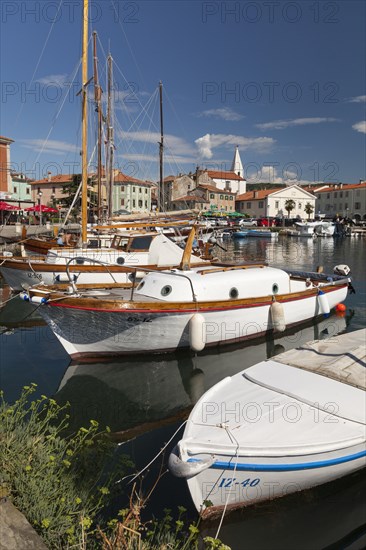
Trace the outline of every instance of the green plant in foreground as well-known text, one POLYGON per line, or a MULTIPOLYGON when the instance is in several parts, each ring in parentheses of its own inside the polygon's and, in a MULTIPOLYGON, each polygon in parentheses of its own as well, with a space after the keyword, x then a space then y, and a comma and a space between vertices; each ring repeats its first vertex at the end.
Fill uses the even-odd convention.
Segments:
POLYGON ((105 472, 107 459, 113 451, 113 446, 108 437, 108 433, 101 433, 98 428, 98 423, 92 419, 88 428, 81 427, 75 435, 64 438, 62 434, 68 424, 67 405, 60 407, 55 401, 44 396, 34 401, 29 400, 36 387, 35 383, 24 387, 19 399, 12 405, 7 404, 1 391, 0 398, 0 483, 5 488, 17 507, 21 510, 51 548, 66 548, 71 545, 84 541, 95 531, 100 512, 105 505, 112 486, 112 479, 108 478, 105 472))
POLYGON ((188 525, 184 517, 185 509, 179 506, 177 519, 172 518, 171 510, 166 510, 163 520, 151 520, 145 524, 141 520, 141 512, 155 487, 144 497, 137 493, 134 485, 131 491, 129 507, 119 512, 117 519, 107 520, 104 513, 115 489, 120 492, 120 486, 113 482, 124 475, 133 464, 123 455, 119 464, 114 460, 112 466, 109 460, 115 448, 109 437, 108 428, 102 433, 97 422, 91 419, 89 427, 82 427, 73 435, 66 436, 68 425, 68 404, 60 407, 55 401, 44 396, 32 401, 31 397, 36 389, 36 384, 24 387, 19 399, 13 404, 6 403, 0 391, 0 487, 2 496, 8 495, 42 537, 49 549, 73 549, 180 550, 231 550, 218 540, 208 537, 201 539, 198 524, 188 525))

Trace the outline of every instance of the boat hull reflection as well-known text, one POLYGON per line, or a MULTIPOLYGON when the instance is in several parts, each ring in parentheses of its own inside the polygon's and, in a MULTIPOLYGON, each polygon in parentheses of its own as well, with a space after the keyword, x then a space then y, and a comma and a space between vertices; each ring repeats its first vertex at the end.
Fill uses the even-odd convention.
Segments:
POLYGON ((205 391, 226 376, 230 376, 260 361, 298 346, 310 340, 335 336, 346 329, 347 321, 345 317, 333 316, 318 323, 307 326, 300 331, 289 333, 280 338, 272 339, 223 352, 194 357, 191 353, 181 353, 174 356, 158 357, 152 356, 147 364, 145 359, 132 358, 109 362, 78 363, 73 361, 65 372, 55 397, 60 404, 70 402, 71 408, 70 429, 76 429, 81 426, 88 424, 91 419, 97 420, 103 426, 108 425, 118 438, 127 439, 139 433, 151 430, 162 423, 173 422, 187 417, 191 409, 205 391))

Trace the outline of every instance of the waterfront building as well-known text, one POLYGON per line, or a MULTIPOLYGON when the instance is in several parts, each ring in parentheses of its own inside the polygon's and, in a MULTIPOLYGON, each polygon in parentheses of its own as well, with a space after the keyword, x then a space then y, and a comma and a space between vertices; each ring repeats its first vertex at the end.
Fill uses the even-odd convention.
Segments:
POLYGON ((46 178, 31 182, 32 193, 32 200, 36 203, 52 207, 56 207, 57 203, 60 203, 67 196, 64 192, 65 186, 69 186, 73 181, 73 175, 67 174, 60 174, 52 176, 51 172, 49 172, 46 178))
POLYGON ((151 211, 152 183, 147 181, 143 181, 124 174, 122 172, 118 172, 114 177, 113 196, 112 200, 113 208, 113 212, 124 209, 133 212, 145 213, 151 211))
POLYGON ((330 218, 337 217, 345 217, 353 219, 357 221, 366 221, 366 182, 361 182, 358 184, 345 184, 341 183, 320 189, 315 192, 316 196, 316 214, 330 218))
POLYGON ((290 213, 290 217, 298 217, 306 219, 308 217, 305 211, 305 204, 310 203, 315 214, 316 204, 316 196, 297 185, 293 185, 275 189, 268 189, 249 191, 236 197, 235 205, 238 212, 244 213, 256 218, 263 217, 287 217, 288 213, 285 208, 286 201, 290 199, 294 201, 294 207, 290 213))
POLYGON ((32 188, 31 183, 33 182, 22 173, 11 173, 11 198, 12 202, 16 201, 16 204, 22 208, 26 208, 33 204, 32 195, 32 188))
POLYGON ((235 193, 231 191, 224 191, 214 185, 204 184, 200 184, 185 195, 177 198, 172 201, 172 208, 173 210, 177 209, 182 210, 191 208, 195 208, 201 210, 210 210, 222 213, 235 211, 235 193))
POLYGON ((15 141, 11 139, 0 135, 0 196, 2 200, 6 199, 10 199, 12 194, 12 189, 10 169, 10 145, 15 141))

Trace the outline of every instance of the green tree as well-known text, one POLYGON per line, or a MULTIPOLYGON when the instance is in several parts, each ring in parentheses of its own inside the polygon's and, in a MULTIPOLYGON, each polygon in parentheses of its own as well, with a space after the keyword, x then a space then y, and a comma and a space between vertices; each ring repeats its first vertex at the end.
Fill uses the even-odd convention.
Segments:
MULTIPOLYGON (((82 174, 74 174, 71 183, 63 186, 63 190, 62 191, 65 196, 60 202, 62 202, 62 206, 68 208, 70 207, 78 190, 82 178, 82 174)), ((89 212, 96 208, 97 204, 97 193, 91 189, 93 189, 91 185, 91 180, 92 179, 88 178, 88 204, 89 212)), ((72 215, 76 218, 79 213, 80 215, 81 207, 81 191, 75 203, 73 208, 72 215)))
POLYGON ((308 201, 305 206, 305 211, 308 216, 308 219, 310 219, 310 217, 314 210, 314 206, 310 203, 308 201))
POLYGON ((288 213, 288 218, 290 217, 290 213, 295 207, 295 201, 291 199, 287 199, 285 202, 285 209, 288 213))

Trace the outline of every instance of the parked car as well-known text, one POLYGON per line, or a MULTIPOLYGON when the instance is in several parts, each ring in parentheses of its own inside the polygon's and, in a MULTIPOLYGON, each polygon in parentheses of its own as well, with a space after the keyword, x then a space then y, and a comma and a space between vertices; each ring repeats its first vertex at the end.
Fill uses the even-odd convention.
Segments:
POLYGON ((239 222, 239 226, 244 226, 242 227, 249 226, 257 226, 257 220, 253 218, 242 218, 239 222))
POLYGON ((269 217, 261 217, 256 220, 258 228, 259 227, 270 227, 274 225, 274 219, 269 217))

